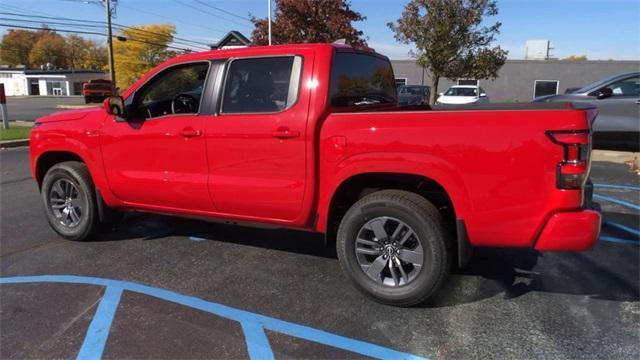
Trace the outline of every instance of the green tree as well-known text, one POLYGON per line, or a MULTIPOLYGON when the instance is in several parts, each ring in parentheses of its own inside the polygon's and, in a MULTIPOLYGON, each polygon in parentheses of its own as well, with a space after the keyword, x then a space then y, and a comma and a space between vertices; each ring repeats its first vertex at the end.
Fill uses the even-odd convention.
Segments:
POLYGON ((30 68, 29 54, 37 39, 37 33, 33 31, 10 29, 4 34, 0 43, 0 63, 11 66, 24 65, 30 68))
POLYGON ((152 24, 150 25, 134 26, 120 31, 119 38, 126 39, 125 41, 114 41, 113 45, 114 49, 114 58, 116 73, 117 86, 124 89, 132 85, 141 76, 162 62, 176 55, 176 52, 169 50, 168 47, 173 41, 173 36, 175 33, 175 26, 168 24, 152 24))
POLYGON ((68 68, 67 46, 65 38, 55 32, 44 29, 38 32, 38 38, 29 53, 29 61, 32 67, 36 67, 50 63, 59 68, 68 68))
MULTIPOLYGON (((366 45, 366 41, 363 37, 363 32, 354 28, 352 22, 365 20, 366 18, 352 9, 349 0, 276 0, 276 10, 272 22, 272 44, 299 43, 328 43, 345 38, 349 44, 366 45)), ((251 17, 255 27, 252 36, 253 44, 268 45, 268 20, 251 17)))
POLYGON ((411 0, 396 23, 388 23, 389 28, 394 31, 396 40, 406 44, 413 43, 417 51, 411 54, 416 58, 417 64, 429 70, 432 80, 430 104, 435 103, 439 80, 444 77, 454 80, 458 78, 473 78, 478 79, 495 78, 499 69, 505 63, 507 52, 498 46, 490 47, 501 27, 501 23, 487 24, 483 21, 485 17, 497 15, 498 11, 495 0, 411 0))

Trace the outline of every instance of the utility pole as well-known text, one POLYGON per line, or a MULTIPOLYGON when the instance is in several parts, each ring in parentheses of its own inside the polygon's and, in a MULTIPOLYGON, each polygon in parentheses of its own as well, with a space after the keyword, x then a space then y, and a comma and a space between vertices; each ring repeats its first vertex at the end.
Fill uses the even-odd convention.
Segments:
POLYGON ((116 84, 115 71, 113 51, 112 37, 111 12, 111 7, 110 0, 105 0, 105 4, 107 25, 107 36, 108 56, 109 68, 112 94, 116 95, 115 94, 116 90, 116 84))
POLYGON ((272 44, 271 27, 272 29, 271 20, 271 0, 268 0, 268 45, 271 46, 272 44))

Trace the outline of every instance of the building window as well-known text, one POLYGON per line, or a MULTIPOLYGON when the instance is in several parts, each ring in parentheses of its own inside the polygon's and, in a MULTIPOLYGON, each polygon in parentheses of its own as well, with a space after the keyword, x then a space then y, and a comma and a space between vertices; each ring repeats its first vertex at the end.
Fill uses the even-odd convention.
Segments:
POLYGON ((395 81, 396 87, 404 85, 407 85, 407 78, 395 78, 395 81))
POLYGON ((535 80, 534 87, 534 98, 543 96, 554 95, 558 94, 559 84, 559 80, 535 80))
POLYGON ((475 86, 479 86, 479 80, 473 79, 458 79, 457 81, 457 85, 466 85, 475 86))

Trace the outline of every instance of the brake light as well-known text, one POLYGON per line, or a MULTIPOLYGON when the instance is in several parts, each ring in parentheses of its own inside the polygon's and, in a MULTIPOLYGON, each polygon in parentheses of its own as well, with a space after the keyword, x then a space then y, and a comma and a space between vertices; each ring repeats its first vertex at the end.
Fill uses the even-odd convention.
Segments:
POLYGON ((553 131, 547 132, 548 137, 555 143, 563 146, 563 160, 557 166, 557 182, 556 186, 560 189, 582 189, 586 183, 589 174, 590 166, 591 138, 589 131, 553 131))

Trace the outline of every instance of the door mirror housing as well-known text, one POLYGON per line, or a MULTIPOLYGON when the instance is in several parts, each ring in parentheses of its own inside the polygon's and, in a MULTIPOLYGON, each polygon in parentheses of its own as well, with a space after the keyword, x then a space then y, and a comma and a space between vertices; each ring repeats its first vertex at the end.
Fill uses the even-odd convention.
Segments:
POLYGON ((440 91, 439 96, 443 96, 443 93, 441 92, 440 91))
POLYGON ((596 92, 596 95, 597 99, 604 99, 612 96, 613 94, 613 90, 609 88, 602 88, 596 92))
POLYGON ((105 99, 103 103, 103 107, 108 114, 113 115, 119 116, 124 118, 124 108, 125 110, 124 99, 120 96, 111 96, 105 99))
POLYGON ((481 92, 480 97, 487 97, 487 94, 486 93, 482 93, 481 92))

